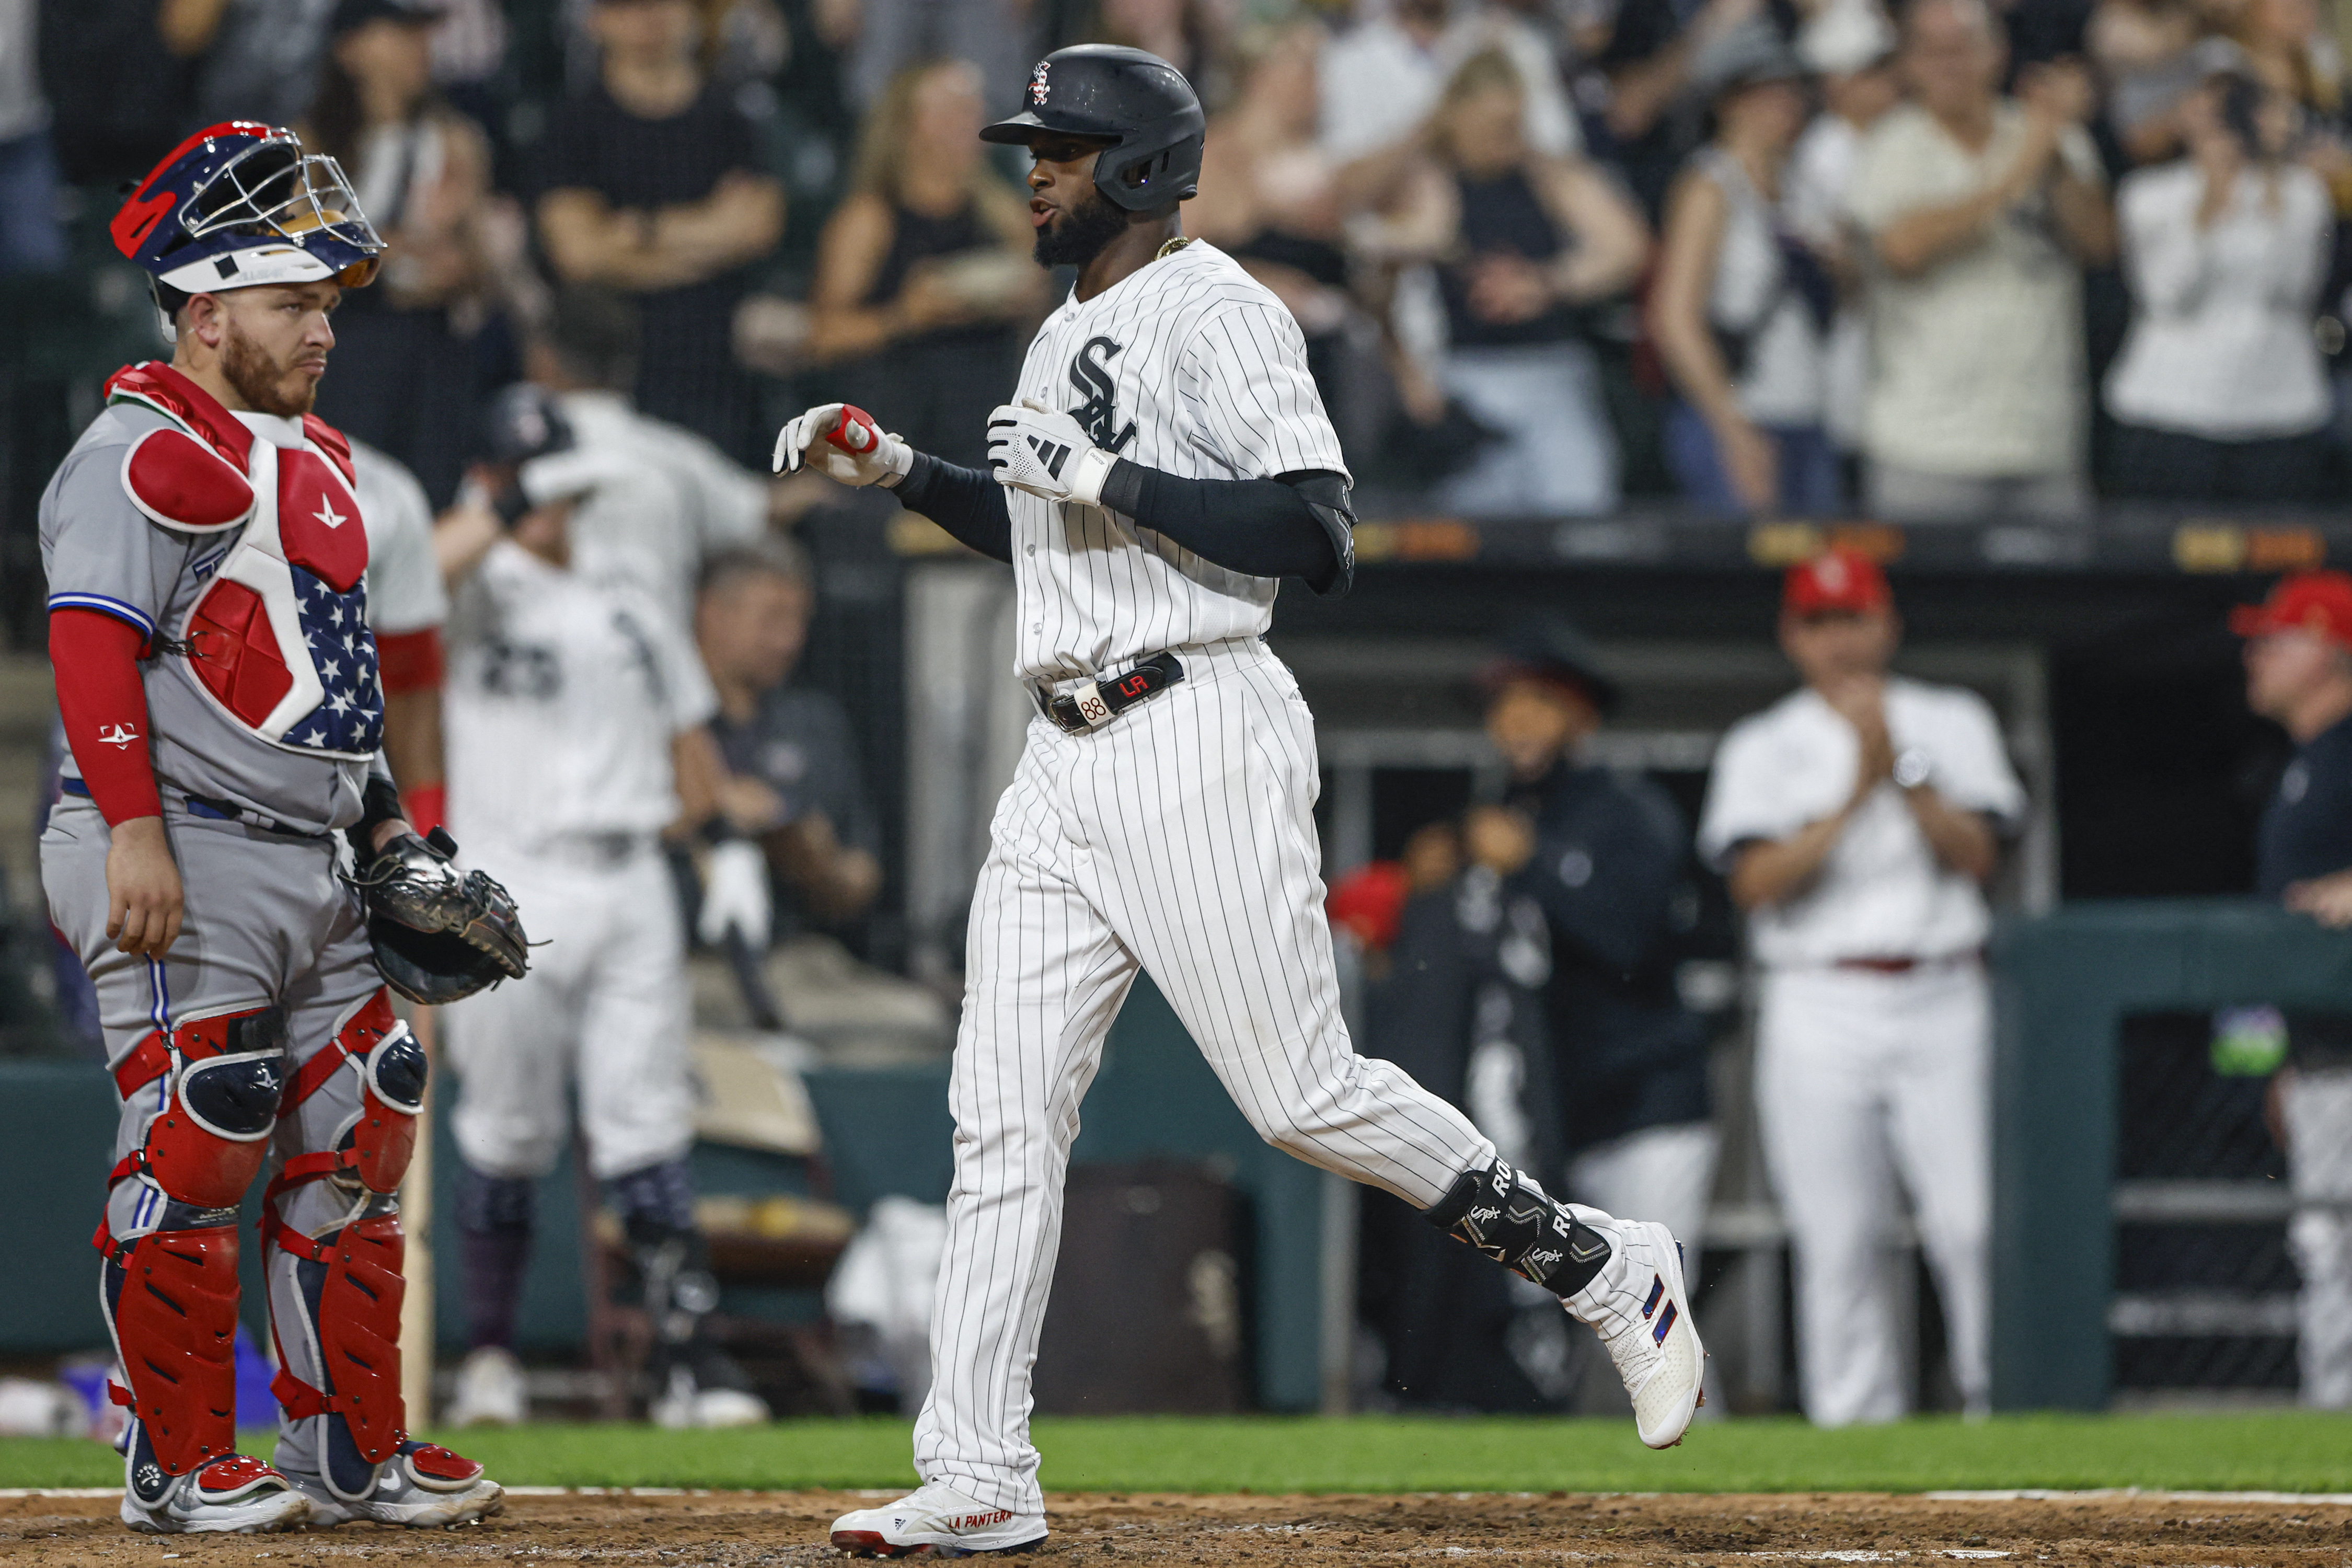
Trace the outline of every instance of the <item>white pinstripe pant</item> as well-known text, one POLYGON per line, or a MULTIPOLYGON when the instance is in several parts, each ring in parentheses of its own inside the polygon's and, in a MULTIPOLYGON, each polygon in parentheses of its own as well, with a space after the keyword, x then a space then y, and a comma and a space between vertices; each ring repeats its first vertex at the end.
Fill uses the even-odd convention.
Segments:
POLYGON ((1255 638, 1181 650, 1188 679, 1089 735, 1070 736, 1039 718, 995 817, 969 930, 965 1004, 950 1089, 957 1135, 948 1234, 930 1331, 934 1382, 915 1431, 915 1467, 926 1481, 945 1481, 989 1507, 1041 1511, 1037 1454, 1027 1440, 1031 1373, 1058 1248, 1066 1163, 1108 1029, 1139 969, 1147 968, 1241 1110, 1266 1141, 1321 1168, 1381 1187, 1421 1208, 1434 1204, 1462 1172, 1491 1163, 1494 1148, 1463 1116, 1391 1065, 1356 1056, 1341 1019, 1311 809, 1319 785, 1311 717, 1288 670, 1255 638))

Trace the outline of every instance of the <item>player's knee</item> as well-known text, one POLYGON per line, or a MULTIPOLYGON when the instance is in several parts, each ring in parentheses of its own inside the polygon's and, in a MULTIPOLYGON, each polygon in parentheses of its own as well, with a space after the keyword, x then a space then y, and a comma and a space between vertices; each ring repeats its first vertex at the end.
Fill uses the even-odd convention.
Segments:
POLYGON ((175 1067, 165 1067, 170 1098, 149 1124, 141 1152, 131 1159, 169 1197, 204 1209, 236 1205, 264 1163, 285 1089, 281 1015, 272 1008, 253 1013, 198 1021, 150 1038, 175 1067))

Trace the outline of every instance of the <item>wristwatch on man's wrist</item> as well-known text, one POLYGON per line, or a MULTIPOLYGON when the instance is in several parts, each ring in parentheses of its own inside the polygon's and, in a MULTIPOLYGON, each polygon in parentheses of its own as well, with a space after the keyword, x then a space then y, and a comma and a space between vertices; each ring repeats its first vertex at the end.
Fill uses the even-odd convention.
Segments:
POLYGON ((1927 784, 1933 773, 1933 763, 1927 752, 1917 747, 1909 747, 1902 751, 1895 759, 1891 772, 1892 780, 1902 789, 1912 790, 1927 784))

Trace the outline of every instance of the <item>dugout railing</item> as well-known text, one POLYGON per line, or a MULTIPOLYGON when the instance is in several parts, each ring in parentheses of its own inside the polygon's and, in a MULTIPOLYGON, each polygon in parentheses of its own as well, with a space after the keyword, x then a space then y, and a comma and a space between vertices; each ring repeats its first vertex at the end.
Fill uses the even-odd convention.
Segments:
POLYGON ((2352 939, 2253 900, 2081 902, 2004 928, 1992 951, 1998 990, 1995 1115, 1993 1400, 1997 1408, 2106 1408, 2119 1398, 2178 1399, 2189 1390, 2236 1398, 2284 1398, 2293 1390, 2296 1281, 2283 1242, 2293 1207, 2282 1157, 2264 1127, 2263 1063, 2233 1062, 2215 1039, 2215 1015, 2239 1007, 2275 1008, 2285 1016, 2352 1011, 2352 939))

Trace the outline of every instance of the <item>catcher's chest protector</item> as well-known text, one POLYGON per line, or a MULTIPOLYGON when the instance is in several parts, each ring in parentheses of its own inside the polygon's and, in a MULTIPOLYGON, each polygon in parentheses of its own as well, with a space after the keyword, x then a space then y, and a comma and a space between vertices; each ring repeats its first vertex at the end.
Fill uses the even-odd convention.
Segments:
POLYGON ((366 758, 382 743, 383 707, 374 640, 367 627, 363 578, 369 557, 346 441, 320 420, 305 416, 303 447, 280 447, 254 435, 184 375, 152 363, 121 372, 108 385, 109 399, 138 402, 174 421, 139 438, 126 453, 121 477, 125 491, 141 512, 174 531, 201 534, 243 529, 176 630, 192 678, 215 706, 257 737, 288 751, 341 758, 366 758))

